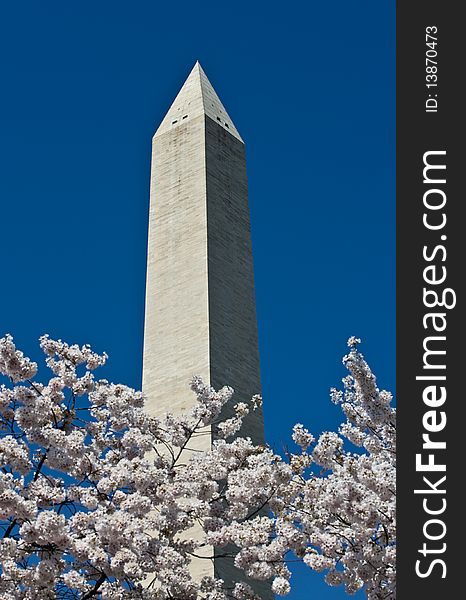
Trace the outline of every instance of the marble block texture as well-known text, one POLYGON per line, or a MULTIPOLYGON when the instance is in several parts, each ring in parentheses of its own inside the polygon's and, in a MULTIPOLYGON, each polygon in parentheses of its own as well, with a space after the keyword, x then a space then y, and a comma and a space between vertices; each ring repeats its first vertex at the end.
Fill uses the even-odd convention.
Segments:
MULTIPOLYGON (((147 411, 156 416, 169 412, 180 415, 194 404, 195 396, 188 386, 192 376, 199 375, 217 389, 227 384, 236 390, 232 403, 247 401, 255 394, 260 393, 260 372, 245 153, 244 143, 200 65, 197 62, 153 137, 147 267, 143 368, 143 390, 147 398, 147 411)), ((235 569, 232 559, 194 560, 192 569, 196 577, 214 574, 229 583, 247 579, 235 569)), ((255 443, 264 443, 263 415, 260 409, 248 415, 238 435, 251 437, 255 443)), ((197 450, 207 450, 215 437, 215 430, 189 444, 197 450)), ((268 583, 248 581, 263 599, 273 598, 268 583)), ((205 556, 220 555, 225 549, 206 548, 205 556)), ((234 412, 231 405, 224 410, 225 419, 234 412)))

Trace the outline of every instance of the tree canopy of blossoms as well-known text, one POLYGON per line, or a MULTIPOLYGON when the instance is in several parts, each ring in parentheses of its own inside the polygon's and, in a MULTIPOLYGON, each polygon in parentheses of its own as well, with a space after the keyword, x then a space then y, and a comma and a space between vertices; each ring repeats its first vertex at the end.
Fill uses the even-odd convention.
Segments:
POLYGON ((349 594, 363 587, 369 599, 395 599, 395 411, 390 393, 377 390, 375 378, 359 351, 355 337, 349 340, 350 352, 343 360, 349 372, 342 391, 332 390, 332 400, 340 405, 346 418, 337 433, 325 432, 317 439, 298 423, 291 434, 297 449, 280 457, 273 450, 237 436, 243 418, 260 403, 260 397, 236 405, 236 416, 221 423, 222 406, 232 401, 233 389, 226 387, 217 392, 196 377, 190 385, 198 400, 190 413, 180 417, 169 414, 156 419, 145 412, 143 394, 125 386, 94 378, 93 370, 105 364, 107 356, 94 353, 89 346, 78 347, 43 336, 40 341, 51 376, 44 384, 36 379, 37 365, 17 350, 10 334, 0 339, 0 371, 6 378, 0 389, 0 600, 90 599, 202 600, 257 599, 248 578, 270 581, 275 594, 286 595, 290 589, 289 561, 301 560, 315 571, 323 571, 329 585, 344 585, 349 594), (193 579, 189 564, 201 548, 214 546, 230 551, 233 543, 235 565, 247 575, 232 588, 214 578, 193 579), (214 424, 221 436, 207 453, 187 453, 191 440, 214 424), (191 536, 194 524, 201 533, 191 536))

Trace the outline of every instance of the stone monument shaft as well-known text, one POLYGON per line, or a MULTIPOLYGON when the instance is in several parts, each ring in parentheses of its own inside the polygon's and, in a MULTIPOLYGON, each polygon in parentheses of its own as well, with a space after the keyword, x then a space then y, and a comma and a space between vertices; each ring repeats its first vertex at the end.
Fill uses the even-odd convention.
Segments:
MULTIPOLYGON (((189 409, 196 399, 188 384, 193 375, 200 375, 216 389, 228 384, 236 390, 232 403, 247 401, 261 390, 253 270, 244 143, 200 65, 196 63, 153 138, 148 247, 143 367, 143 387, 149 412, 156 416, 169 411, 177 415, 189 409)), ((230 561, 193 561, 195 576, 215 574, 229 581, 241 579, 230 561)), ((264 443, 262 411, 256 411, 247 416, 239 435, 250 436, 255 443, 264 443)), ((198 450, 209 449, 215 434, 195 438, 198 450)), ((258 584, 263 599, 270 594, 262 584, 258 584)), ((224 417, 231 416, 233 409, 227 406, 224 417)))
MULTIPOLYGON (((153 138, 144 342, 143 389, 148 399, 151 414, 163 414, 166 410, 177 414, 190 408, 195 400, 188 383, 193 375, 200 375, 215 388, 230 384, 235 390, 234 401, 250 400, 251 396, 260 392, 260 374, 244 143, 200 66, 197 62, 153 138)), ((247 419, 240 434, 251 436, 256 443, 264 442, 262 414, 258 410, 247 419)))

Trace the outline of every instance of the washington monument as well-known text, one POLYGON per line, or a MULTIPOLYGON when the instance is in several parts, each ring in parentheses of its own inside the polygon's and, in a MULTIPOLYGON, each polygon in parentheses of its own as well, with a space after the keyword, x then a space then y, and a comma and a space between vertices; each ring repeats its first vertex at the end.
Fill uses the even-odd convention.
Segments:
MULTIPOLYGON (((248 401, 255 394, 260 393, 260 374, 244 142, 200 65, 196 63, 153 137, 150 198, 143 367, 143 388, 150 414, 159 415, 169 411, 176 414, 189 410, 195 402, 195 396, 188 386, 192 376, 199 375, 216 389, 229 384, 235 391, 233 402, 248 401)), ((236 573, 231 560, 197 560, 193 566, 197 575, 214 575, 228 582, 243 578, 236 573)), ((250 412, 238 435, 251 437, 255 443, 264 443, 262 411, 250 412)), ((209 449, 215 434, 213 430, 210 435, 196 437, 196 450, 209 449)), ((253 585, 263 598, 273 597, 264 584, 253 585)), ((223 416, 228 417, 235 411, 228 405, 223 416)))

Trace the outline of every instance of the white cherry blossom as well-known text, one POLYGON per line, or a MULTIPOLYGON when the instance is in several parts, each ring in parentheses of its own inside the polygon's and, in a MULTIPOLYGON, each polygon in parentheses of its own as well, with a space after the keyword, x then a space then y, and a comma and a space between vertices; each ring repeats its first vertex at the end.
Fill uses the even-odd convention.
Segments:
POLYGON ((254 396, 250 403, 235 401, 232 388, 213 389, 196 376, 190 384, 197 400, 191 412, 180 416, 169 414, 155 418, 144 412, 144 395, 126 386, 95 378, 93 370, 104 365, 107 357, 96 353, 88 346, 71 345, 44 336, 39 340, 52 376, 45 382, 36 381, 37 365, 17 350, 10 334, 0 340, 0 373, 5 376, 0 393, 0 598, 7 600, 87 599, 202 600, 259 600, 251 580, 267 581, 276 595, 287 595, 293 582, 288 562, 298 560, 324 575, 329 585, 343 585, 349 594, 363 587, 369 600, 395 599, 395 414, 390 393, 378 390, 375 379, 358 349, 359 339, 349 338, 350 351, 343 361, 350 373, 343 381, 344 391, 331 390, 331 399, 341 406, 345 419, 338 432, 325 432, 316 438, 300 423, 293 428, 292 438, 298 450, 281 457, 266 446, 256 446, 248 439, 237 437, 243 420, 263 402, 260 396, 254 396), (190 574, 190 562, 205 547, 216 546, 246 574, 232 588, 210 576, 196 581, 190 574), (218 437, 208 451, 186 455, 182 450, 208 427, 214 427, 218 437), (220 421, 223 406, 231 401, 233 417, 220 421))

